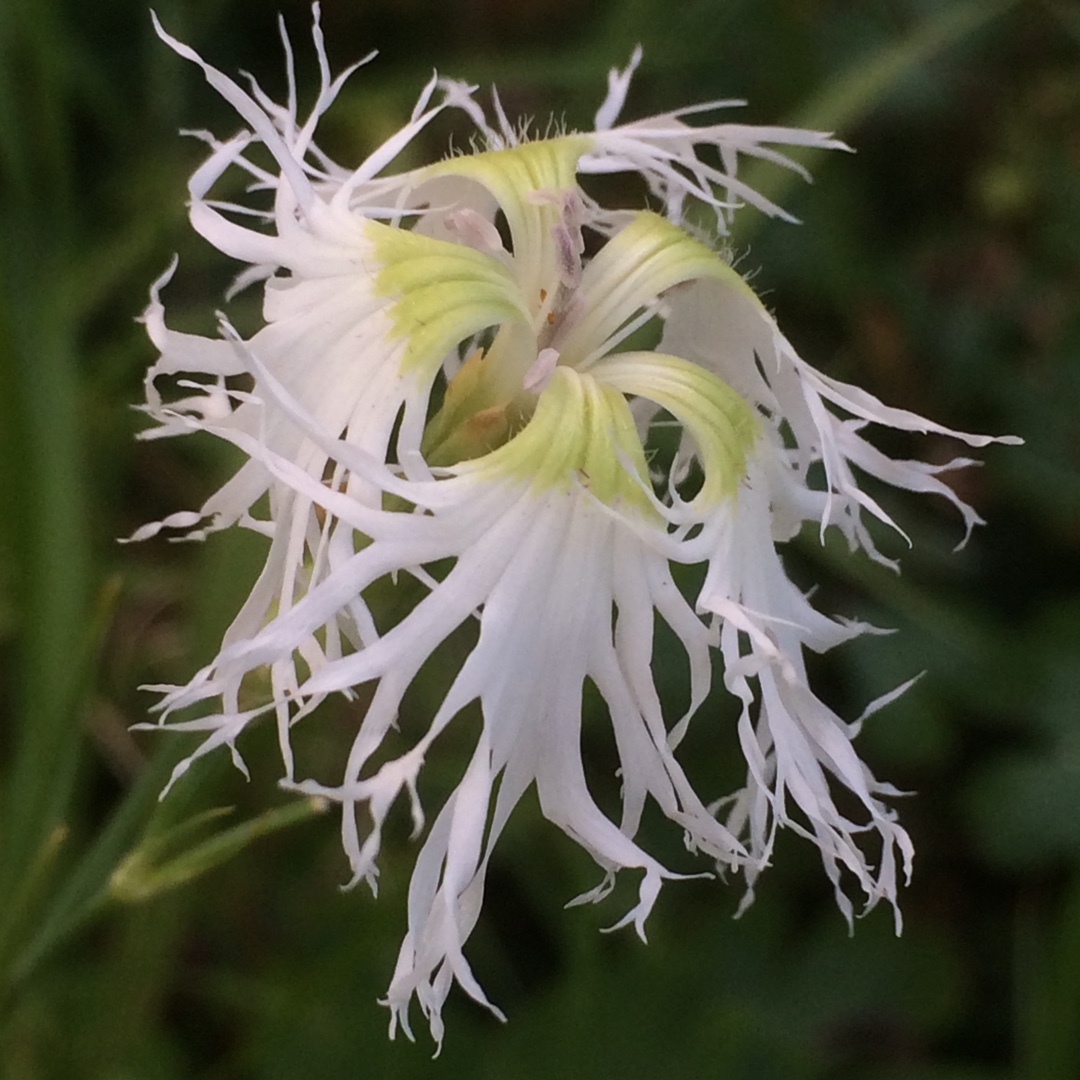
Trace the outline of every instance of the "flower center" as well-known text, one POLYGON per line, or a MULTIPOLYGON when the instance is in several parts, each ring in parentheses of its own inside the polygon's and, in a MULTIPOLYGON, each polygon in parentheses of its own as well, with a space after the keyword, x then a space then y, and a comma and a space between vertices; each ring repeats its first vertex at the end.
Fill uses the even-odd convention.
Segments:
MULTIPOLYGON (((422 449, 430 465, 451 465, 487 454, 504 444, 528 423, 561 358, 560 347, 585 314, 589 300, 581 288, 583 269, 585 205, 577 189, 529 191, 522 205, 522 217, 540 219, 527 229, 532 236, 546 235, 547 243, 528 253, 549 269, 546 280, 528 300, 529 320, 516 319, 499 325, 490 346, 474 348, 448 383, 443 403, 425 430, 422 449)), ((478 230, 474 212, 468 209, 450 214, 448 222, 452 232, 512 266, 519 280, 530 277, 519 264, 521 259, 502 248, 492 251, 492 230, 478 230)))
MULTIPOLYGON (((705 245, 657 214, 644 212, 590 219, 590 204, 577 186, 575 166, 588 141, 570 136, 448 161, 427 171, 417 195, 452 204, 432 229, 450 240, 372 224, 379 292, 392 294, 393 333, 405 338, 403 368, 418 368, 431 387, 450 356, 452 372, 438 407, 424 428, 420 449, 430 466, 450 467, 492 456, 524 469, 519 453, 499 453, 531 426, 547 397, 559 397, 559 408, 543 407, 546 436, 587 452, 591 465, 573 465, 581 473, 594 473, 603 441, 600 423, 614 425, 609 440, 610 463, 639 493, 649 483, 644 451, 627 402, 638 395, 650 399, 685 425, 712 480, 701 489, 708 500, 729 496, 743 474, 746 455, 759 427, 748 405, 714 374, 670 355, 621 351, 636 330, 665 313, 679 284, 701 280, 756 300, 732 269, 705 245), (570 408, 566 379, 554 390, 559 371, 577 373, 588 409, 570 408), (604 241, 586 261, 582 227, 590 223, 604 241), (505 219, 508 242, 497 226, 499 212, 505 219)), ((523 441, 539 453, 544 445, 531 436, 523 441)), ((614 496, 620 484, 600 486, 614 496)))

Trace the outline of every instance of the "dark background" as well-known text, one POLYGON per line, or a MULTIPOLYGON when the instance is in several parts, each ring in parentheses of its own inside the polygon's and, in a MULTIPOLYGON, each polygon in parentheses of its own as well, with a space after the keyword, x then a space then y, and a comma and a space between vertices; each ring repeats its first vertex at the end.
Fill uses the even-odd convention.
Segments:
MULTIPOLYGON (((139 684, 183 681, 209 657, 258 568, 259 538, 227 532, 202 545, 115 544, 141 523, 200 503, 230 467, 221 448, 195 440, 134 444, 142 375, 155 353, 134 319, 173 251, 182 261, 168 300, 171 324, 212 334, 221 292, 235 270, 186 228, 185 183, 203 151, 180 127, 231 133, 239 124, 193 68, 156 41, 142 3, 9 0, 0 5, 0 994, 0 1076, 15 1078, 553 1077, 702 1077, 801 1080, 1069 1080, 1080 1075, 1080 286, 1080 14, 1072 4, 804 0, 324 2, 322 19, 335 71, 377 45, 382 56, 352 78, 321 139, 338 160, 353 162, 402 124, 431 69, 499 87, 509 112, 588 127, 607 75, 640 41, 647 50, 624 116, 631 118, 707 98, 747 97, 735 119, 835 129, 858 153, 808 158, 813 187, 764 169, 750 175, 805 221, 796 227, 743 212, 733 246, 795 345, 815 365, 954 428, 1023 435, 1025 448, 992 447, 954 483, 990 522, 957 554, 962 523, 946 504, 887 494, 887 505, 916 542, 881 541, 905 566, 901 578, 804 537, 787 558, 826 609, 899 628, 841 649, 815 666, 818 689, 845 715, 924 668, 922 682, 870 722, 858 745, 876 772, 911 793, 900 807, 919 851, 898 940, 887 912, 874 911, 849 938, 813 849, 787 836, 751 910, 734 922, 739 884, 696 881, 666 885, 642 945, 631 932, 597 933, 624 913, 632 881, 601 907, 561 908, 596 879, 588 859, 525 799, 499 847, 484 913, 467 949, 479 978, 511 1019, 504 1027, 456 992, 448 1003, 446 1049, 435 1063, 421 1022, 419 1044, 388 1043, 379 1005, 404 926, 404 895, 415 850, 401 821, 385 852, 380 898, 337 890, 347 873, 334 822, 279 794, 272 732, 254 731, 243 746, 254 776, 250 784, 218 757, 200 763, 160 806, 155 800, 183 739, 128 732, 154 700, 139 684)), ((272 3, 161 0, 162 22, 222 70, 249 69, 279 99, 285 83, 272 3)), ((692 774, 737 781, 729 708, 717 700, 687 748, 692 774)), ((306 5, 281 3, 297 51, 301 94, 316 84, 306 5)), ((472 732, 463 728, 428 765, 429 796, 455 782, 472 732)), ((945 461, 961 448, 935 438, 883 440, 889 451, 945 461)), ((647 817, 644 843, 688 871, 675 830, 647 817)), ((347 710, 330 708, 312 754, 332 761, 347 710)), ((598 777, 611 771, 600 717, 585 742, 598 777)), ((414 163, 442 153, 453 131, 444 125, 417 147, 414 163)), ((230 308, 243 325, 253 298, 230 308)))

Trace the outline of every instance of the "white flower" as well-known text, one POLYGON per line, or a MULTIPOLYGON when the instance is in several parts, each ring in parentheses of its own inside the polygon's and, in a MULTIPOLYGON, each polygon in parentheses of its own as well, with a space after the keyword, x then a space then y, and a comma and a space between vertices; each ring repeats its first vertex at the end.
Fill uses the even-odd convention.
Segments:
POLYGON ((169 331, 155 285, 145 321, 162 354, 146 382, 155 435, 205 430, 242 448, 250 460, 204 507, 147 527, 246 524, 271 537, 265 569, 213 662, 183 687, 163 687, 159 724, 207 735, 173 779, 215 746, 230 746, 258 715, 276 715, 287 787, 338 801, 353 879, 375 887, 382 825, 399 796, 408 800, 418 835, 426 828, 416 778, 441 732, 476 701, 482 726, 463 778, 426 830, 409 893, 408 930, 387 996, 393 1033, 415 997, 440 1042, 442 1006, 454 980, 493 1011, 462 952, 480 912, 488 859, 512 809, 533 784, 543 813, 588 850, 605 874, 585 900, 601 900, 622 868, 641 871, 638 903, 617 925, 643 926, 664 879, 679 876, 634 842, 643 810, 651 798, 713 867, 745 874, 748 901, 781 825, 812 839, 849 920, 848 882, 861 888, 865 906, 896 901, 898 874, 910 874, 912 843, 882 798, 895 792, 870 774, 851 744, 860 723, 843 721, 810 690, 803 659, 871 629, 820 614, 786 576, 776 547, 810 522, 879 560, 864 518, 891 519, 856 483, 854 467, 897 487, 949 497, 970 527, 979 519, 937 475, 953 467, 890 460, 862 436, 867 424, 952 435, 978 447, 994 440, 949 431, 820 374, 799 358, 750 288, 711 247, 681 227, 688 200, 711 207, 721 232, 739 202, 780 213, 736 178, 740 152, 795 167, 767 143, 840 147, 829 136, 790 129, 687 124, 698 108, 616 127, 633 67, 612 72, 595 131, 531 140, 509 124, 496 97, 493 125, 462 83, 432 80, 406 128, 352 173, 331 164, 313 147, 314 124, 335 94, 315 22, 323 87, 309 121, 242 89, 166 36, 232 102, 251 130, 212 149, 190 184, 193 224, 214 246, 248 264, 241 285, 266 277, 265 327, 245 342, 225 322, 218 341, 169 331), (675 756, 680 740, 708 696, 715 649, 723 655, 725 685, 742 703, 738 735, 748 771, 744 789, 696 794, 675 756), (292 753, 293 730, 327 695, 369 685, 370 703, 340 777, 299 776, 292 753), (386 750, 405 693, 440 643, 470 621, 478 638, 422 735, 399 757, 386 750), (613 822, 593 802, 581 753, 582 689, 590 680, 605 701, 621 764, 622 818, 613 822), (448 104, 470 116, 488 149, 388 177, 381 170, 433 115, 448 104), (691 674, 691 702, 678 716, 660 699, 651 670, 657 616, 683 645, 691 674), (615 170, 642 174, 664 212, 607 211, 589 197, 579 178, 615 170), (262 229, 235 223, 241 209, 209 200, 212 182, 235 165, 274 195, 262 229), (426 595, 381 634, 364 598, 372 585, 408 576, 424 586, 426 595), (669 470, 650 472, 650 429, 661 414, 682 425, 682 443, 669 470), (241 684, 263 666, 272 674, 265 701, 243 709, 241 684), (704 581, 696 597, 680 594, 670 567, 703 563, 704 581), (188 397, 165 404, 155 380, 181 372, 188 397), (275 176, 249 163, 248 147, 261 141, 281 170, 275 176), (632 347, 647 326, 661 331, 655 350, 632 347), (174 720, 176 710, 210 701, 211 714, 174 720), (833 801, 840 789, 860 811, 852 820, 833 801), (698 158, 697 146, 717 148, 722 169, 698 158), (269 517, 256 521, 252 507, 269 492, 269 517), (227 379, 246 373, 253 388, 240 393, 227 379))

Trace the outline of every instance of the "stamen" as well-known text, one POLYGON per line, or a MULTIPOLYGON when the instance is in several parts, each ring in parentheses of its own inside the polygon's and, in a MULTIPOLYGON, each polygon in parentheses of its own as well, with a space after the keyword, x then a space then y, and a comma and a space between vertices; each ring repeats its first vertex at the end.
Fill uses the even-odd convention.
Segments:
POLYGON ((555 371, 560 355, 557 350, 549 347, 541 350, 526 372, 523 385, 525 390, 540 393, 545 389, 555 371))
POLYGON ((487 254, 499 255, 507 253, 496 226, 472 208, 464 208, 447 214, 444 220, 447 229, 464 245, 487 254))

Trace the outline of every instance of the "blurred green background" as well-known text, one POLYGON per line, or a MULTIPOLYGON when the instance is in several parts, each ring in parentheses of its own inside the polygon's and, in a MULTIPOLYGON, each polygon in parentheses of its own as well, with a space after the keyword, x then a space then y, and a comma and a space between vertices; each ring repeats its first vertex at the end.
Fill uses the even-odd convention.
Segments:
MULTIPOLYGON (((1023 435, 1024 449, 991 448, 954 482, 990 523, 955 555, 962 524, 945 504, 886 496, 916 547, 881 541, 905 566, 902 578, 809 541, 788 553, 792 570, 831 611, 868 617, 900 633, 849 645, 816 665, 819 690, 846 715, 925 667, 926 678, 866 727, 860 748, 877 773, 913 793, 900 807, 919 851, 898 940, 887 912, 874 911, 849 938, 813 849, 786 837, 750 911, 734 922, 738 883, 669 883, 652 917, 647 948, 629 932, 598 934, 624 912, 622 891, 599 908, 561 908, 596 879, 588 859, 525 799, 502 842, 469 955, 484 986, 511 1018, 505 1027, 454 993, 444 1054, 434 1063, 422 1023, 418 1045, 387 1042, 379 997, 393 969, 414 845, 403 821, 386 848, 380 897, 338 891, 347 874, 335 820, 278 793, 273 733, 254 731, 245 744, 252 783, 214 756, 156 802, 183 738, 128 732, 154 700, 139 684, 184 681, 214 648, 259 566, 260 540, 232 531, 201 545, 115 544, 143 522, 200 504, 231 465, 209 440, 134 444, 143 372, 156 354, 133 319, 174 251, 182 265, 168 296, 171 324, 208 333, 234 269, 186 228, 185 183, 203 151, 180 127, 231 133, 239 124, 198 75, 156 40, 138 0, 1 0, 0 5, 0 950, 0 1074, 5 1080, 354 1077, 710 1077, 755 1080, 1067 1080, 1080 1076, 1080 160, 1080 13, 1074 5, 913 0, 596 0, 324 0, 323 22, 335 70, 377 45, 381 58, 355 76, 324 128, 326 149, 352 162, 401 124, 431 69, 499 86, 510 115, 559 115, 588 126, 608 71, 642 41, 647 51, 624 115, 630 118, 706 98, 748 97, 736 119, 834 128, 858 153, 808 159, 815 185, 757 169, 753 179, 804 219, 798 227, 743 214, 733 247, 791 339, 814 364, 955 428, 1023 435)), ((280 6, 293 33, 302 93, 316 85, 305 3, 238 0, 160 0, 163 24, 225 71, 247 68, 280 100, 285 82, 274 17, 280 6)), ((720 701, 688 747, 697 776, 737 780, 729 712, 720 701)), ((470 731, 460 732, 429 765, 429 797, 460 774, 470 731)), ((675 830, 647 819, 644 843, 686 870, 675 830)), ((892 441, 889 450, 942 461, 959 451, 946 440, 892 441)), ((585 747, 600 776, 612 768, 599 717, 585 747)), ((416 155, 442 153, 450 128, 435 129, 416 155)), ((254 293, 230 309, 250 318, 254 293)), ((313 754, 337 753, 331 735, 313 754)))

